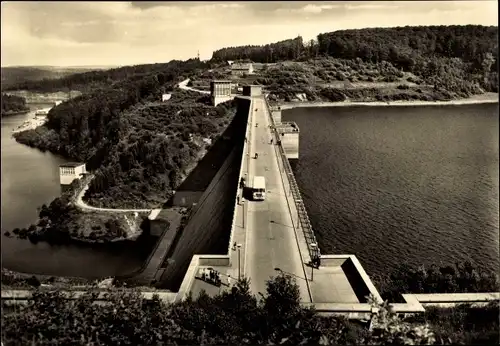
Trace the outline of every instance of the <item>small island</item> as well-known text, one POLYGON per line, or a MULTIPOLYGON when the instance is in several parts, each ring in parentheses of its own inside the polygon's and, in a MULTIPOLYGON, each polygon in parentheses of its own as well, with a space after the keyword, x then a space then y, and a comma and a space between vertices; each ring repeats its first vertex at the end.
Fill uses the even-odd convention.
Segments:
POLYGON ((26 100, 22 97, 2 93, 1 98, 1 117, 19 114, 23 114, 28 112, 29 108, 26 104, 26 100))

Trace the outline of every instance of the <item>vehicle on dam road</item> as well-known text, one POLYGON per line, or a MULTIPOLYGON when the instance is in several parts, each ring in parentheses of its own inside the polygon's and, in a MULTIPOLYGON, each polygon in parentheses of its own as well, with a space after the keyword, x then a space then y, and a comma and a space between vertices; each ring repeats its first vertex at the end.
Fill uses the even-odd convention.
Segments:
POLYGON ((253 200, 260 201, 258 200, 262 201, 265 200, 266 194, 266 184, 265 177, 261 176, 255 176, 253 180, 252 189, 252 196, 253 200))

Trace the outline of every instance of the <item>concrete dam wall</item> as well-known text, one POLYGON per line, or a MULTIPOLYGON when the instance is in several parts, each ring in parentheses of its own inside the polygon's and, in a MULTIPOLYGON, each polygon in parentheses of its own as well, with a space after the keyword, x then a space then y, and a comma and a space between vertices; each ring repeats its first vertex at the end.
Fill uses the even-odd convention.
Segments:
POLYGON ((178 289, 194 254, 205 253, 221 254, 227 251, 234 209, 235 198, 238 185, 238 179, 242 158, 244 141, 250 106, 250 100, 238 99, 237 111, 231 125, 233 130, 231 143, 229 143, 231 150, 190 214, 188 222, 184 229, 179 233, 175 248, 169 257, 171 260, 164 264, 165 270, 160 280, 163 288, 167 288, 174 291, 178 289))

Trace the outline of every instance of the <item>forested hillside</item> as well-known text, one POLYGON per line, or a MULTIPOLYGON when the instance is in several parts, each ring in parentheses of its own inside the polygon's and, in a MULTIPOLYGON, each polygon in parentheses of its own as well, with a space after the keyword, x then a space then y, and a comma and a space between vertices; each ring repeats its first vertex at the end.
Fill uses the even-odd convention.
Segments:
POLYGON ((90 68, 61 68, 47 67, 43 68, 35 67, 26 67, 1 67, 1 79, 2 89, 6 90, 20 84, 22 84, 27 81, 37 81, 55 79, 67 76, 76 73, 81 73, 93 70, 90 68))
POLYGON ((184 62, 174 61, 167 64, 149 65, 152 70, 146 74, 147 67, 143 66, 109 72, 108 77, 113 76, 117 81, 108 86, 58 105, 49 112, 47 125, 37 129, 16 134, 16 138, 19 142, 87 163, 88 169, 94 170, 100 168, 90 186, 87 197, 92 198, 95 194, 103 198, 104 206, 119 207, 156 206, 167 199, 188 165, 194 161, 201 146, 191 140, 190 134, 196 139, 211 138, 222 132, 232 116, 233 105, 221 105, 215 108, 207 105, 207 99, 194 92, 188 92, 177 89, 167 103, 160 102, 162 93, 172 91, 177 83, 190 73, 206 66, 197 59, 184 62), (133 71, 137 73, 120 81, 133 71))
POLYGON ((319 34, 316 43, 314 40, 304 45, 301 37, 291 40, 287 40, 261 46, 242 46, 219 49, 213 53, 212 60, 217 61, 248 59, 259 63, 276 62, 301 58, 311 58, 320 55, 326 55, 337 58, 346 59, 360 58, 366 61, 376 62, 387 61, 402 67, 410 67, 414 65, 413 59, 425 57, 435 57, 460 58, 468 62, 474 62, 481 64, 486 54, 490 52, 496 60, 498 56, 497 42, 498 28, 475 25, 465 26, 431 26, 384 28, 376 28, 345 30, 319 34))
POLYGON ((219 62, 230 60, 250 60, 254 62, 269 63, 295 59, 301 56, 304 52, 304 46, 302 37, 296 37, 298 38, 285 40, 262 46, 257 46, 253 45, 224 48, 218 50, 213 53, 212 61, 219 62))
MULTIPOLYGON (((335 73, 340 72, 338 78, 334 76, 333 80, 347 81, 349 76, 341 76, 350 69, 361 70, 367 78, 373 73, 377 76, 383 70, 395 70, 399 75, 403 72, 410 73, 420 78, 426 84, 445 91, 456 92, 462 97, 483 91, 498 92, 498 28, 475 25, 466 26, 441 26, 382 28, 347 30, 318 34, 317 41, 313 40, 303 45, 300 37, 295 39, 262 46, 246 46, 226 48, 213 52, 213 61, 250 59, 256 62, 279 62, 285 60, 310 61, 320 59, 339 59, 334 63, 341 68, 331 72, 335 73), (370 70, 367 74, 365 66, 370 70), (348 66, 347 70, 341 66, 348 66)), ((284 90, 289 86, 298 89, 295 82, 284 85, 284 90)), ((301 87, 299 92, 306 92, 307 88, 301 87)))
MULTIPOLYGON (((83 92, 90 92, 101 87, 108 87, 115 83, 122 81, 136 82, 153 73, 161 74, 166 72, 171 73, 175 73, 179 72, 184 62, 174 60, 168 63, 147 64, 143 65, 128 66, 106 70, 98 70, 72 74, 63 78, 56 79, 28 80, 7 86, 3 90, 26 90, 36 92, 49 92, 73 90, 79 90, 83 92)), ((198 61, 199 65, 196 67, 203 68, 207 66, 197 60, 191 60, 191 62, 198 61)))
POLYGON ((26 104, 26 100, 21 97, 12 95, 2 94, 1 97, 1 115, 2 117, 7 115, 14 114, 21 112, 28 111, 29 109, 26 104))

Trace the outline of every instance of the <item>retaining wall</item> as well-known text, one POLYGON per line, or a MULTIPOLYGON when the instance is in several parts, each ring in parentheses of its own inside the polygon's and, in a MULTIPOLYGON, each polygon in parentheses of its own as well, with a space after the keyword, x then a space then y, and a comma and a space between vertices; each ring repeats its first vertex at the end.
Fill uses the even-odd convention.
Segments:
MULTIPOLYGON (((193 210, 185 227, 170 257, 173 261, 166 266, 162 281, 167 281, 166 287, 173 290, 177 290, 190 265, 193 255, 207 253, 223 253, 228 246, 238 184, 238 177, 242 159, 243 141, 249 110, 250 103, 242 99, 234 119, 234 138, 239 140, 233 141, 233 149, 203 194, 193 210)), ((222 259, 223 265, 229 264, 229 259, 222 259)))

